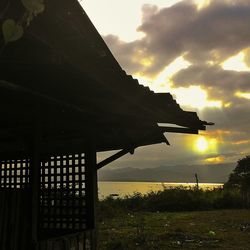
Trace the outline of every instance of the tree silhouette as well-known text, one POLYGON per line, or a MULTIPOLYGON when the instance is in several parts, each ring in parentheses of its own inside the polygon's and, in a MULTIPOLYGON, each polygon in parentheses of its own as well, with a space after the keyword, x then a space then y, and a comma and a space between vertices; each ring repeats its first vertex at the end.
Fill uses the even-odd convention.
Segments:
POLYGON ((250 205, 250 155, 249 155, 245 157, 239 160, 238 160, 236 168, 233 171, 230 175, 229 178, 228 182, 225 185, 226 188, 239 188, 242 193, 244 202, 247 207, 250 205))

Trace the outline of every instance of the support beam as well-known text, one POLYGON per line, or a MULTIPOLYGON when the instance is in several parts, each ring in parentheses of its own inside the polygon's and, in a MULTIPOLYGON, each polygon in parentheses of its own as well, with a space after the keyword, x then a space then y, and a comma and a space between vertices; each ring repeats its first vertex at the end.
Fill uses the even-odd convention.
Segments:
POLYGON ((39 215, 39 199, 40 193, 39 195, 40 185, 40 158, 41 132, 41 128, 39 119, 38 118, 35 122, 34 127, 32 150, 30 170, 30 175, 31 197, 31 228, 32 248, 30 249, 34 250, 38 249, 38 235, 39 219, 38 221, 39 215))
POLYGON ((128 153, 133 154, 136 147, 128 149, 124 149, 111 156, 104 160, 100 162, 96 165, 98 170, 112 162, 127 154, 128 153))
POLYGON ((98 196, 97 179, 96 158, 96 150, 93 144, 90 140, 88 148, 86 148, 85 153, 85 190, 86 201, 87 223, 87 230, 91 230, 91 250, 96 250, 97 248, 97 208, 98 196))

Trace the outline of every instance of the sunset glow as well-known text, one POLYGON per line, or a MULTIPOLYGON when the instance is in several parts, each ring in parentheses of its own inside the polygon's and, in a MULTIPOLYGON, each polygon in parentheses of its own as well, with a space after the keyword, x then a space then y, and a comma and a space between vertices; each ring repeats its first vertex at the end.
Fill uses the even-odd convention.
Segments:
MULTIPOLYGON (((199 162, 211 164, 238 160, 240 152, 249 152, 250 148, 249 131, 247 124, 249 124, 250 94, 249 86, 250 80, 250 39, 248 35, 250 20, 250 5, 247 1, 225 0, 171 0, 167 1, 157 0, 142 0, 132 1, 112 0, 106 1, 86 0, 80 2, 123 69, 140 83, 156 93, 170 93, 183 110, 195 111, 202 120, 215 123, 215 125, 199 135, 183 137, 175 145, 176 134, 167 137, 175 149, 166 152, 162 149, 162 158, 166 157, 166 161, 186 163, 187 154, 193 151, 190 162, 194 163, 199 162), (184 157, 179 157, 180 153, 184 157)), ((161 165, 160 156, 154 164, 161 165)), ((149 152, 139 158, 144 160, 149 152)))
POLYGON ((215 157, 211 157, 207 158, 203 161, 205 161, 205 163, 216 164, 221 163, 225 161, 225 157, 221 156, 217 156, 215 157))

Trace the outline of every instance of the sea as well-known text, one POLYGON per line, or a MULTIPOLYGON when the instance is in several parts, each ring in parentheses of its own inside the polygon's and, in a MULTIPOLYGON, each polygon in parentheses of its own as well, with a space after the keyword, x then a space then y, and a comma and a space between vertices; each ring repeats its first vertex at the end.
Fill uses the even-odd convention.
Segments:
MULTIPOLYGON (((106 197, 111 195, 115 197, 123 197, 127 195, 133 195, 133 194, 138 192, 142 194, 144 194, 148 193, 152 191, 156 192, 157 191, 163 190, 166 188, 168 189, 180 187, 191 188, 196 186, 198 184, 194 183, 181 183, 159 182, 115 182, 102 181, 98 182, 98 193, 99 199, 103 199, 106 197)), ((199 188, 204 189, 210 189, 221 188, 223 187, 223 183, 199 183, 199 188)))

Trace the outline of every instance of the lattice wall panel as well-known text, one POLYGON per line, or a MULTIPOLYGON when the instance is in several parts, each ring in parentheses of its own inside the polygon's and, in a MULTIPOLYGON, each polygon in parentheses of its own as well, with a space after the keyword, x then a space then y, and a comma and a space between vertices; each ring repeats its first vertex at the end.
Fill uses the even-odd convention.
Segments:
POLYGON ((84 154, 78 153, 80 154, 69 155, 53 156, 47 161, 41 163, 41 187, 40 224, 42 229, 80 231, 86 229, 86 213, 85 190, 85 163, 84 154))
POLYGON ((28 159, 20 159, 16 160, 1 160, 0 163, 0 188, 8 188, 15 189, 26 188, 30 185, 29 184, 30 160, 28 159))

